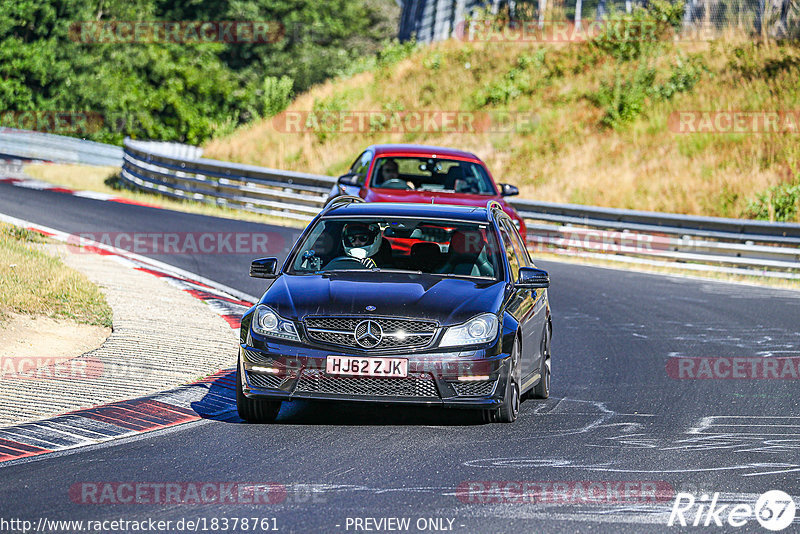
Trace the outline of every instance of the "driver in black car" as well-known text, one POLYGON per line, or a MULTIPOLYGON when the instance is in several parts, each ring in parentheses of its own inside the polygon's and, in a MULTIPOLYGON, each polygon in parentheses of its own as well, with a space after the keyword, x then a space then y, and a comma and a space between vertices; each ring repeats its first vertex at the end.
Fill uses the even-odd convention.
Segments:
POLYGON ((368 268, 375 268, 376 264, 372 257, 380 251, 382 242, 382 235, 379 225, 374 223, 370 224, 352 223, 346 225, 343 231, 343 243, 344 249, 347 255, 356 259, 368 268))

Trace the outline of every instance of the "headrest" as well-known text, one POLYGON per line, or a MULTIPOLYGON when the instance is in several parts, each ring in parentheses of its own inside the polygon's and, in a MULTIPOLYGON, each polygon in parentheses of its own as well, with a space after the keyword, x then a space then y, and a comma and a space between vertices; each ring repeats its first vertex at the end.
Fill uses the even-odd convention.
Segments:
POLYGON ((450 252, 454 254, 476 256, 485 248, 486 243, 482 234, 480 231, 469 231, 457 230, 452 234, 450 244, 450 252))

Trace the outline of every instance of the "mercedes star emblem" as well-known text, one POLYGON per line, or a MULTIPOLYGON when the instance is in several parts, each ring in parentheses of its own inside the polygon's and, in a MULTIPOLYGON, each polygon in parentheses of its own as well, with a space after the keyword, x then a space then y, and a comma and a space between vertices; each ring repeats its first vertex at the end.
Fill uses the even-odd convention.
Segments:
POLYGON ((356 341, 359 345, 365 348, 374 348, 381 342, 383 334, 380 326, 377 322, 370 320, 366 320, 357 324, 354 333, 356 341))

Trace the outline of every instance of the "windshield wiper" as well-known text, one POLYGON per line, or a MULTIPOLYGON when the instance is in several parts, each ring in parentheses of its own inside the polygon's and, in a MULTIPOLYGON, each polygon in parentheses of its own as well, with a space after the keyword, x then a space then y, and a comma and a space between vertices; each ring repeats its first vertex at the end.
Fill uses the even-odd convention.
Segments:
POLYGON ((356 268, 352 269, 340 269, 324 270, 316 271, 315 274, 319 274, 321 275, 339 273, 362 272, 369 272, 373 269, 365 268, 356 268))
POLYGON ((450 273, 439 273, 427 272, 420 270, 392 269, 386 268, 372 268, 371 272, 391 272, 438 276, 449 278, 463 278, 487 280, 494 280, 495 278, 488 276, 478 276, 450 273))
POLYGON ((436 276, 440 276, 450 278, 463 278, 485 280, 496 280, 496 278, 489 276, 478 276, 462 274, 448 273, 429 273, 436 276))
POLYGON ((369 269, 338 269, 327 271, 322 270, 318 271, 288 273, 298 275, 329 275, 339 273, 400 273, 420 275, 426 275, 437 276, 447 278, 461 278, 483 280, 496 280, 496 278, 489 276, 476 276, 463 274, 447 273, 437 273, 427 272, 420 270, 399 269, 391 268, 380 268, 377 267, 369 269))
POLYGON ((384 272, 397 273, 418 274, 427 274, 420 270, 397 269, 393 268, 382 268, 376 267, 369 270, 372 272, 384 272))

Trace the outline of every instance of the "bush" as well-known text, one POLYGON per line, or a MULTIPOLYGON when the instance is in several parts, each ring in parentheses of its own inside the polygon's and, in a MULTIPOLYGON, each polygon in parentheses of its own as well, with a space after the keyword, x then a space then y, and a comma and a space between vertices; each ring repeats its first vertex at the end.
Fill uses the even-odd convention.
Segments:
POLYGON ((442 55, 439 51, 435 51, 428 54, 423 60, 423 66, 427 69, 436 71, 440 69, 442 65, 443 59, 442 55))
POLYGON ((658 72, 650 67, 648 61, 642 60, 629 79, 624 79, 624 75, 617 71, 613 82, 601 82, 600 89, 589 99, 605 111, 601 125, 617 129, 632 121, 642 113, 647 99, 666 101, 672 98, 678 93, 690 91, 700 79, 703 71, 707 69, 699 58, 679 58, 671 69, 666 82, 656 83, 658 72))
POLYGON ((600 88, 591 100, 605 111, 600 124, 617 129, 636 118, 642 112, 647 98, 651 92, 656 72, 643 61, 635 71, 632 78, 628 80, 623 80, 622 74, 617 72, 612 83, 602 82, 600 88))
POLYGON ((683 58, 679 57, 674 65, 667 81, 661 84, 655 85, 652 89, 651 94, 660 99, 665 100, 671 99, 675 94, 692 90, 701 77, 703 72, 708 70, 698 57, 683 58))
POLYGON ((611 56, 616 64, 614 79, 602 81, 597 92, 589 95, 589 99, 605 111, 600 125, 617 129, 637 118, 644 110, 647 99, 660 100, 669 100, 679 93, 692 90, 707 69, 698 56, 686 58, 679 56, 666 74, 659 73, 652 65, 655 57, 669 47, 669 39, 682 22, 683 3, 673 4, 667 0, 652 0, 646 8, 638 7, 629 15, 611 20, 601 33, 592 40, 591 44, 595 49, 611 56), (634 59, 640 63, 633 71, 625 66, 634 59))
POLYGON ((293 82, 288 76, 275 77, 269 76, 264 79, 262 86, 262 98, 261 115, 265 117, 270 117, 279 113, 285 109, 291 101, 293 82))
POLYGON ((666 0, 651 0, 647 7, 637 6, 630 14, 610 13, 602 32, 591 41, 594 46, 621 61, 627 61, 637 59, 645 55, 660 43, 668 40, 676 29, 680 28, 682 22, 683 8, 683 2, 673 4, 666 0))
POLYGON ((408 57, 417 50, 418 46, 414 38, 408 41, 402 42, 396 39, 386 41, 376 55, 376 63, 379 68, 385 68, 390 67, 408 57))
POLYGON ((529 95, 540 85, 531 73, 540 73, 546 76, 562 75, 561 71, 551 71, 545 68, 547 49, 541 49, 533 54, 523 54, 518 57, 515 66, 501 78, 478 90, 471 97, 472 105, 478 109, 488 105, 504 105, 523 95, 529 95))
POLYGON ((749 216, 756 219, 783 222, 800 222, 800 175, 795 183, 786 183, 771 187, 765 191, 756 195, 756 198, 749 203, 747 210, 749 216))
POLYGON ((655 21, 660 24, 664 37, 668 36, 668 27, 675 31, 680 31, 683 25, 683 21, 685 5, 684 2, 672 2, 668 0, 649 0, 646 10, 649 16, 655 21))

